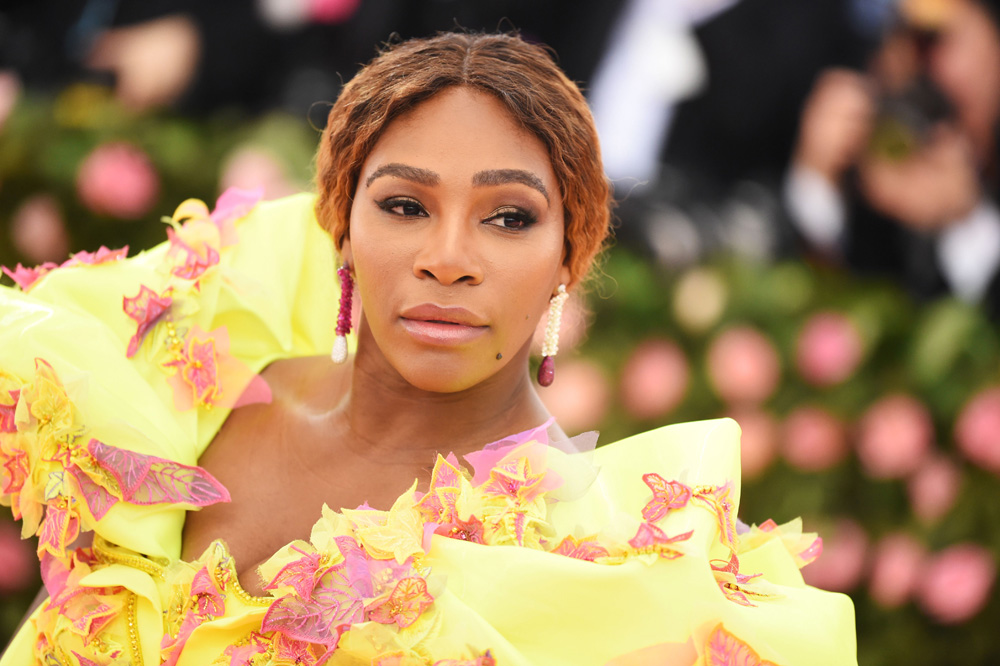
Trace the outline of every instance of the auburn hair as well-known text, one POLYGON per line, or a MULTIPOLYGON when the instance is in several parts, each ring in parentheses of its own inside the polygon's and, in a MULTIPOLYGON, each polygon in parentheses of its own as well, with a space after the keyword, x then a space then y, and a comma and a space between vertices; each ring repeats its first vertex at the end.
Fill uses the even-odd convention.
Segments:
POLYGON ((577 86, 559 69, 545 48, 525 42, 518 35, 448 32, 427 38, 410 40, 387 47, 346 84, 332 108, 318 148, 316 214, 321 225, 331 234, 338 251, 348 234, 351 208, 364 162, 390 122, 449 87, 467 87, 493 96, 501 102, 519 124, 539 138, 546 148, 562 195, 568 267, 574 281, 583 280, 609 233, 611 188, 603 171, 598 138, 589 107, 577 86))

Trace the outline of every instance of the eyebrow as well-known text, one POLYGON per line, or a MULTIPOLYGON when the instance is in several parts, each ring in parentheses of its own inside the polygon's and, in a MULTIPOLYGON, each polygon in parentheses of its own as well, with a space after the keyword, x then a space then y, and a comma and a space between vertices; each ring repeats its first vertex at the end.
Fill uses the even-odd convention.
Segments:
MULTIPOLYGON (((541 179, 535 174, 529 171, 517 169, 496 169, 477 172, 473 175, 472 182, 474 186, 494 186, 512 183, 523 184, 540 192, 548 203, 549 199, 548 192, 541 179)), ((397 163, 389 163, 378 167, 365 182, 367 188, 378 178, 385 176, 393 176, 421 184, 430 186, 437 185, 440 181, 440 177, 436 172, 423 168, 397 163)))
POLYGON ((378 167, 366 181, 366 187, 369 187, 373 181, 382 176, 394 176, 424 185, 435 185, 439 183, 441 177, 436 173, 427 169, 396 163, 389 163, 378 167))
POLYGON ((511 183, 519 183, 537 190, 549 201, 549 195, 541 179, 535 174, 528 171, 516 169, 498 169, 477 172, 473 177, 473 186, 493 186, 511 183))

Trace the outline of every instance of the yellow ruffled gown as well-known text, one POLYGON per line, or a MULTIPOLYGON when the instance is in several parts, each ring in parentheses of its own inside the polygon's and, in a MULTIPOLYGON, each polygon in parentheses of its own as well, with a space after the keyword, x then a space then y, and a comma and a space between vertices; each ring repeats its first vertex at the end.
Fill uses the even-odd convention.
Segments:
POLYGON ((224 543, 217 541, 194 563, 179 560, 185 511, 229 498, 224 487, 195 465, 232 408, 270 397, 257 373, 277 358, 327 353, 332 343, 338 297, 331 242, 314 220, 311 195, 260 204, 248 193, 229 191, 212 211, 192 200, 177 209, 167 243, 131 258, 106 250, 76 255, 62 266, 11 271, 20 288, 0 288, 0 498, 23 523, 24 536, 39 534, 39 555, 49 597, 16 636, 1 665, 214 664, 233 666, 273 664, 474 665, 815 665, 856 663, 853 607, 847 597, 805 586, 798 569, 818 554, 820 544, 796 522, 745 527, 736 520, 739 501, 739 428, 731 419, 673 425, 588 451, 585 441, 549 445, 544 427, 491 444, 462 460, 438 457, 430 487, 408 489, 389 511, 323 508, 309 540, 287 545, 260 568, 269 596, 253 597, 241 589, 224 543), (79 532, 94 531, 93 547, 71 548, 79 532))

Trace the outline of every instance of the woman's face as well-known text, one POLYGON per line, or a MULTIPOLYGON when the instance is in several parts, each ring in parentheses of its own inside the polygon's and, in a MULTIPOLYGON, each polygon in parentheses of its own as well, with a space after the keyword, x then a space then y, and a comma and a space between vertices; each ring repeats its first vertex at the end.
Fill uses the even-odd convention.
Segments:
POLYGON ((364 308, 361 333, 364 346, 373 341, 382 357, 411 385, 427 391, 452 392, 474 387, 505 368, 523 377, 531 335, 559 283, 568 283, 570 274, 565 264, 562 195, 545 148, 538 138, 518 125, 494 97, 465 88, 450 88, 389 124, 363 165, 351 210, 349 236, 343 246, 343 257, 353 269, 364 308))
MULTIPOLYGON (((1000 115, 1000 32, 985 8, 971 0, 965 0, 955 3, 931 56, 930 69, 935 80, 955 105, 963 125, 974 134, 990 137, 1000 115)), ((992 150, 992 143, 987 148, 992 150)))

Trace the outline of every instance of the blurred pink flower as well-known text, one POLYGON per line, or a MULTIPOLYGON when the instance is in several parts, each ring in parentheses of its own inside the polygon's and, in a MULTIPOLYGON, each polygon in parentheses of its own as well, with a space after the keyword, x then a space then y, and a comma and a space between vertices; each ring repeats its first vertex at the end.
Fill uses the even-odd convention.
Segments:
MULTIPOLYGON (((590 316, 584 301, 577 291, 573 291, 565 303, 559 331, 559 352, 571 351, 584 340, 590 323, 590 316)), ((547 322, 547 316, 543 315, 534 331, 532 341, 532 352, 537 355, 541 353, 547 322)))
POLYGON ((551 386, 539 390, 539 394, 546 407, 565 431, 570 435, 595 428, 602 420, 608 409, 611 393, 609 383, 601 369, 593 363, 587 360, 556 357, 555 381, 551 386))
POLYGON ((950 547, 931 558, 924 567, 917 590, 917 596, 921 606, 927 614, 942 624, 958 624, 975 616, 983 607, 989 598, 996 574, 996 562, 994 556, 986 549, 974 543, 962 543, 950 547))
POLYGON ((0 525, 0 593, 4 594, 18 592, 36 581, 37 561, 30 542, 22 541, 20 537, 20 530, 8 521, 4 520, 0 525))
POLYGON ((0 130, 2 130, 5 123, 15 107, 20 96, 21 90, 21 85, 20 80, 16 73, 10 70, 0 70, 0 130))
POLYGON ((842 422, 824 409, 812 406, 804 406, 796 409, 786 418, 783 428, 782 439, 783 454, 788 463, 801 470, 809 472, 822 471, 842 461, 848 451, 845 429, 842 422))
POLYGON ((314 21, 322 23, 341 23, 346 21, 356 12, 361 0, 309 0, 309 15, 314 21))
POLYGON ((959 447, 968 459, 986 469, 995 473, 1000 473, 1000 386, 995 386, 978 393, 962 409, 956 422, 954 436, 959 447))
POLYGON ((857 328, 850 319, 840 313, 828 311, 817 313, 808 320, 798 336, 796 358, 797 367, 804 378, 814 385, 823 386, 835 385, 845 380, 855 372, 863 354, 863 341, 857 328))
POLYGON ((625 365, 622 373, 621 398, 625 409, 633 418, 644 420, 660 417, 676 407, 684 398, 689 382, 689 367, 684 353, 676 343, 662 339, 649 339, 640 343, 634 350, 625 365))
POLYGON ((924 523, 934 523, 946 514, 952 508, 960 490, 962 481, 961 472, 957 465, 945 456, 929 458, 908 480, 908 493, 914 514, 924 523))
POLYGON ((735 411, 729 414, 739 425, 742 431, 741 440, 741 465, 743 478, 749 480, 760 476, 771 464, 776 456, 780 437, 780 427, 776 419, 769 413, 762 411, 752 409, 735 411))
POLYGON ((101 144, 84 159, 77 173, 77 191, 82 202, 93 212, 127 220, 138 219, 147 214, 155 203, 159 193, 159 178, 147 155, 136 147, 123 142, 101 144))
POLYGON ((716 392, 724 401, 732 405, 754 405, 766 401, 774 392, 778 385, 781 369, 778 354, 770 340, 764 334, 749 326, 736 326, 725 331, 715 338, 708 349, 707 368, 710 381, 716 392))
POLYGON ((913 594, 926 554, 926 549, 922 543, 907 533, 893 533, 882 538, 875 547, 869 585, 870 595, 876 603, 885 608, 895 608, 906 602, 913 594))
POLYGON ((846 518, 838 521, 832 531, 822 530, 823 550, 819 558, 802 569, 803 578, 809 584, 826 590, 844 592, 851 590, 857 586, 865 569, 868 544, 868 538, 863 528, 856 522, 846 518))
POLYGON ((284 168, 279 159, 267 150, 250 145, 246 145, 233 150, 223 161, 220 178, 220 190, 224 192, 230 188, 249 190, 263 189, 263 200, 272 200, 293 194, 299 191, 288 179, 284 168))
POLYGON ((17 208, 12 217, 10 231, 14 247, 34 263, 42 263, 50 261, 60 261, 66 258, 69 252, 70 244, 65 224, 57 201, 52 195, 40 194, 28 198, 17 208))
POLYGON ((890 479, 908 476, 920 466, 932 449, 934 437, 934 426, 929 411, 919 400, 907 395, 896 394, 882 397, 868 409, 859 422, 857 452, 864 470, 870 477, 878 479, 890 479))

